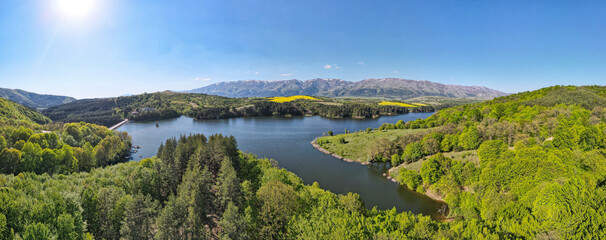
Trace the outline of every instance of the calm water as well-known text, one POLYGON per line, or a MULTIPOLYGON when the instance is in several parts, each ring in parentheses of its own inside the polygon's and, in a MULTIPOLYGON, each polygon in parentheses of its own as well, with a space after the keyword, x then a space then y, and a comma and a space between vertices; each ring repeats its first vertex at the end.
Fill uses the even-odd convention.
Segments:
POLYGON ((331 129, 335 134, 344 132, 346 127, 349 131, 363 130, 369 127, 375 128, 386 122, 393 123, 401 119, 405 121, 428 117, 433 113, 411 113, 397 116, 387 116, 376 119, 357 120, 353 119, 329 119, 317 116, 311 117, 255 117, 197 121, 188 117, 182 117, 175 119, 160 121, 158 127, 152 122, 130 122, 122 126, 118 130, 127 132, 132 136, 133 144, 141 146, 138 153, 133 154, 135 161, 156 155, 159 145, 170 137, 177 137, 182 134, 202 133, 208 136, 217 133, 235 136, 240 150, 252 153, 260 157, 272 158, 279 162, 279 166, 295 173, 307 184, 311 184, 315 181, 319 183, 321 187, 336 193, 344 194, 350 192, 358 193, 368 207, 376 206, 380 209, 389 209, 396 207, 397 211, 409 211, 439 217, 438 209, 444 205, 425 196, 406 189, 386 179, 382 175, 390 167, 385 164, 377 164, 365 166, 355 163, 348 163, 323 154, 312 147, 310 143, 315 137, 320 136, 331 129))

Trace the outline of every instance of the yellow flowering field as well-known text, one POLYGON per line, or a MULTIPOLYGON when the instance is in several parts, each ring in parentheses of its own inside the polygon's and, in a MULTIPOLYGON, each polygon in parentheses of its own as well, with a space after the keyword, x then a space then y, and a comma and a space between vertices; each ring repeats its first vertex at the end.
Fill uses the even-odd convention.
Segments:
POLYGON ((417 107, 419 106, 404 103, 396 102, 382 101, 382 102, 378 104, 381 105, 389 105, 405 107, 417 107))
POLYGON ((284 97, 273 97, 269 98, 268 97, 269 101, 276 102, 280 103, 289 102, 299 99, 316 100, 321 100, 313 97, 302 95, 294 95, 296 96, 284 97))

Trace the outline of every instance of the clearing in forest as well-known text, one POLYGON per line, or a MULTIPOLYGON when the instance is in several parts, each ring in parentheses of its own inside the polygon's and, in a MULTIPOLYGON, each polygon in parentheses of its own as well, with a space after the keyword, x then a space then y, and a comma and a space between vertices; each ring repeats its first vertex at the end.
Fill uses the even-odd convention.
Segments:
POLYGON ((318 138, 317 142, 322 148, 346 158, 361 162, 365 162, 369 161, 369 153, 373 147, 382 147, 380 145, 387 141, 388 142, 394 141, 397 137, 419 131, 423 131, 427 129, 397 129, 393 130, 376 130, 369 132, 357 132, 346 134, 341 134, 334 136, 327 136, 318 138))

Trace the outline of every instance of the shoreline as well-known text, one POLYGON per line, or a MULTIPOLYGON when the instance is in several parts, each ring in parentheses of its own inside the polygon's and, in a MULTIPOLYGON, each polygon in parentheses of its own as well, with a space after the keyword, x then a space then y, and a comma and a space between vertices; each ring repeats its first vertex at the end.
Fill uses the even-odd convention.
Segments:
POLYGON ((331 153, 331 152, 323 148, 318 144, 317 143, 317 139, 320 137, 317 137, 312 140, 311 145, 316 149, 323 153, 331 156, 340 160, 350 163, 358 163, 362 165, 368 165, 371 163, 369 162, 363 162, 347 158, 345 158, 335 153, 331 153))
MULTIPOLYGON (((362 165, 369 165, 371 162, 362 162, 346 158, 343 157, 335 153, 331 153, 331 152, 321 147, 317 142, 318 136, 312 140, 311 145, 316 149, 323 153, 331 156, 345 162, 352 163, 358 163, 362 165)), ((411 191, 425 196, 435 201, 448 205, 443 198, 439 196, 434 193, 427 192, 423 193, 418 192, 407 187, 403 186, 411 191)), ((397 184, 401 186, 401 184, 393 177, 391 177, 391 172, 396 168, 392 166, 391 168, 382 174, 388 180, 397 184)), ((447 216, 443 216, 445 217, 440 221, 446 221, 451 220, 447 216)))

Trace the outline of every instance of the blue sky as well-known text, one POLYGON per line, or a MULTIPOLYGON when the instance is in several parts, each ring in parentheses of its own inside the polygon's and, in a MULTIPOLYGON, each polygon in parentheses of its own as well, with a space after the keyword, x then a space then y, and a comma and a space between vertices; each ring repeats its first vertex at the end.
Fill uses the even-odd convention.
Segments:
POLYGON ((507 92, 525 91, 558 84, 606 84, 606 1, 412 1, 285 1, 260 1, 96 0, 88 14, 79 18, 70 18, 57 9, 57 0, 21 0, 17 1, 0 1, 0 87, 19 88, 35 92, 67 95, 79 98, 115 96, 165 90, 187 90, 222 81, 257 79, 263 80, 333 78, 356 81, 368 78, 394 77, 463 85, 481 85, 507 92))

